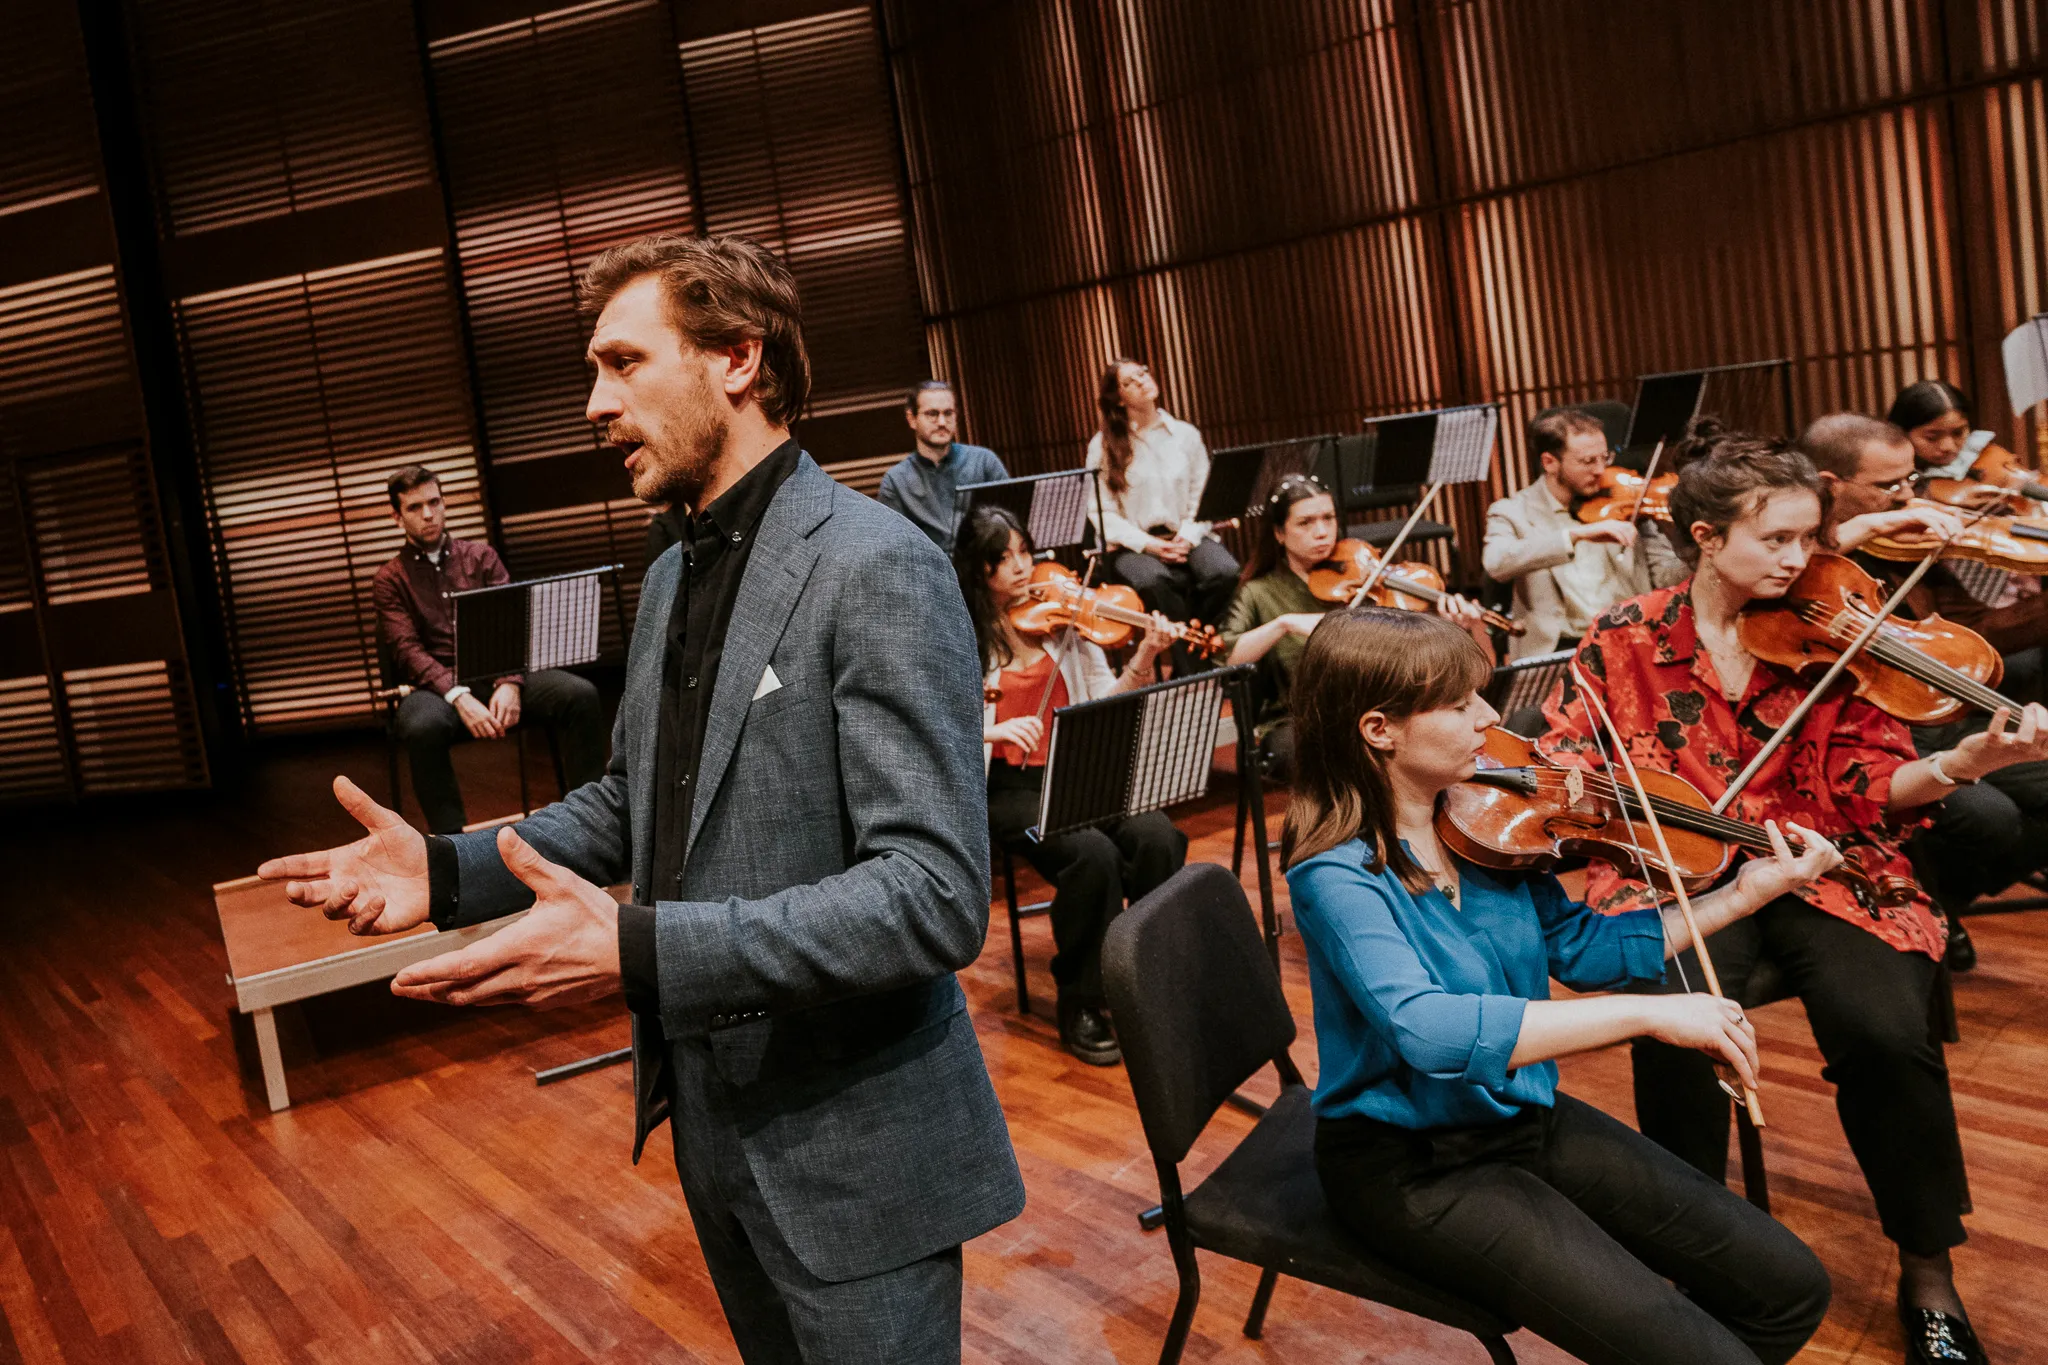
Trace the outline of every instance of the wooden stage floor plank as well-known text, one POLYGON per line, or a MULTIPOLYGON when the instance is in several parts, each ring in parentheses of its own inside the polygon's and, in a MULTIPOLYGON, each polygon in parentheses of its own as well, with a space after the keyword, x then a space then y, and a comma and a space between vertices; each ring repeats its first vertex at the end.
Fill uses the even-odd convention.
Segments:
MULTIPOLYGON (((630 1086, 623 1067, 537 1089, 532 1072, 624 1044, 619 1009, 468 1012, 395 1000, 374 984, 278 1010, 296 1107, 269 1114, 247 1021, 234 1014, 210 885, 249 873, 262 855, 347 838, 350 827, 325 791, 336 769, 380 793, 383 756, 376 742, 353 738, 302 742, 273 752, 235 792, 17 816, 0 840, 10 875, 0 928, 0 1365, 58 1362, 735 1362, 662 1139, 629 1166, 630 1086)), ((1144 1362, 1154 1359, 1175 1295, 1165 1244, 1134 1222, 1157 1188, 1122 1070, 1086 1067, 1058 1050, 1051 1019, 1014 1014, 1003 911, 996 905, 987 951, 962 977, 1030 1190, 1026 1215, 967 1248, 966 1359, 978 1362, 1144 1362)), ((1956 985, 1964 1040, 1950 1055, 1976 1207, 1958 1278, 1997 1361, 2048 1361, 2048 1105, 2048 913, 1974 920, 1983 965, 1956 985)), ((1790 1003, 1762 1011, 1769 1156, 1779 1215, 1815 1247, 1835 1278, 1834 1308, 1801 1362, 1899 1362, 1902 1348, 1891 1306, 1893 1263, 1840 1130, 1803 1015, 1790 1003)), ((1206 1362, 1456 1362, 1483 1358, 1470 1339, 1294 1281, 1282 1284, 1259 1344, 1239 1335, 1256 1272, 1205 1256, 1205 1292, 1187 1359, 1206 1362)), ((1566 1088, 1631 1119, 1627 1054, 1612 1050, 1568 1062, 1566 1088)), ((475 813, 510 810, 515 787, 498 747, 458 753, 475 813)), ((1303 1033, 1295 1056, 1313 1076, 1315 1056, 1300 942, 1287 937, 1283 979, 1303 1033)), ((1231 818, 1227 799, 1184 818, 1198 858, 1228 861, 1231 818)), ((1040 917, 1023 930, 1040 1009, 1050 1014, 1050 926, 1040 917)), ((1251 1122, 1225 1109, 1194 1152, 1190 1173, 1209 1169, 1251 1122)), ((1523 1333, 1514 1346, 1528 1365, 1567 1359, 1523 1333)))

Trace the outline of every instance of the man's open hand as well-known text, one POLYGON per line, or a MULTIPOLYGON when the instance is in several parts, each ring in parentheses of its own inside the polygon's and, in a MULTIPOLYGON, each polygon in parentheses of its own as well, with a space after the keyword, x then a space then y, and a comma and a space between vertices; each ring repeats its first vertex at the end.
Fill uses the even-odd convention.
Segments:
POLYGON ((407 967, 392 980, 393 994, 451 1004, 525 1004, 543 1008, 598 1000, 621 989, 617 904, 605 891, 567 869, 545 860, 509 826, 498 831, 498 848, 507 868, 535 892, 536 902, 524 918, 481 942, 407 967))
POLYGON ((368 832, 364 838, 336 848, 273 859, 260 865, 257 875, 268 880, 287 879, 285 894, 293 904, 318 908, 331 920, 347 919, 353 934, 390 934, 413 928, 427 919, 429 906, 428 864, 424 837, 395 812, 379 805, 346 777, 336 776, 332 787, 339 802, 368 832))

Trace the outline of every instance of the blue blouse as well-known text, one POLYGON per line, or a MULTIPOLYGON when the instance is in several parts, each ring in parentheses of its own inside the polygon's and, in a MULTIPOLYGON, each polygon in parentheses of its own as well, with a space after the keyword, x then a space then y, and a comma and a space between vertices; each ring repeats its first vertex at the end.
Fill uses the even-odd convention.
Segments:
POLYGON ((1547 1000, 1551 976, 1579 990, 1603 990, 1663 979, 1664 945, 1660 915, 1652 908, 1606 917, 1570 900, 1553 875, 1494 872, 1459 862, 1461 910, 1434 887, 1417 897, 1390 871, 1370 872, 1365 842, 1356 838, 1287 871, 1295 915, 1306 945, 1320 1062, 1313 1106, 1319 1117, 1364 1116, 1411 1129, 1489 1124, 1514 1116, 1525 1106, 1552 1106, 1559 1075, 1554 1061, 1508 1069, 1527 1002, 1547 1000))

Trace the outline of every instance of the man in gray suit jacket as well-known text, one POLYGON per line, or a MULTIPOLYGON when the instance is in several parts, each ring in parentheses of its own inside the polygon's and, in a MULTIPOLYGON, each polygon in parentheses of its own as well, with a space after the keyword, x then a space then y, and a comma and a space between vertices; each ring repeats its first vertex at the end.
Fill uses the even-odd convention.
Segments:
POLYGON ((397 994, 456 1003, 568 1003, 624 991, 633 1013, 637 1155, 651 1129, 670 1119, 681 1181, 726 1316, 747 1362, 958 1361, 962 1242, 1019 1214, 1024 1189, 954 972, 978 955, 986 930, 988 881, 979 670, 968 620, 944 556, 910 524, 831 480, 788 437, 809 385, 793 280, 769 252, 737 239, 652 238, 607 251, 585 276, 586 299, 601 310, 589 353, 598 371, 588 413, 624 455, 638 495, 692 510, 683 539, 648 570, 607 773, 511 829, 428 841, 340 778, 335 791, 370 832, 354 845, 265 864, 293 898, 367 933, 472 923, 532 905, 527 918, 474 946, 410 967, 393 982, 397 994), (600 888, 630 877, 634 903, 620 907, 600 888))

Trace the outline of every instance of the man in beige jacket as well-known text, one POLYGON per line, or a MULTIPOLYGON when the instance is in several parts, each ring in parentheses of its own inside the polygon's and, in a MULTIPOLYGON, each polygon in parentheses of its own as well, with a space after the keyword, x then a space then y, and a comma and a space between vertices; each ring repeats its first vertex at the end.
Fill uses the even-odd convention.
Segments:
POLYGON ((1574 646, 1596 618, 1616 602, 1683 579, 1687 571, 1659 529, 1640 532, 1636 524, 1627 521, 1579 522, 1571 510, 1575 500, 1595 495, 1611 456, 1603 427, 1595 417, 1567 408, 1540 416, 1529 427, 1529 446, 1537 477, 1518 493, 1494 502, 1489 509, 1483 548, 1484 571, 1494 580, 1514 583, 1513 616, 1527 626, 1526 634, 1510 640, 1511 661, 1574 646))

